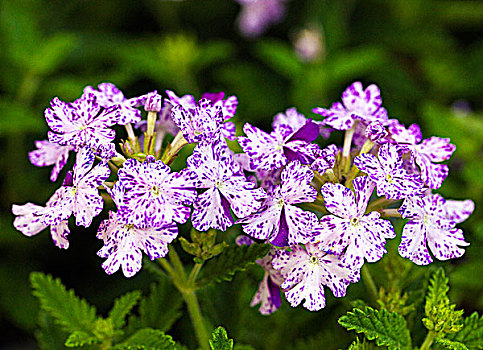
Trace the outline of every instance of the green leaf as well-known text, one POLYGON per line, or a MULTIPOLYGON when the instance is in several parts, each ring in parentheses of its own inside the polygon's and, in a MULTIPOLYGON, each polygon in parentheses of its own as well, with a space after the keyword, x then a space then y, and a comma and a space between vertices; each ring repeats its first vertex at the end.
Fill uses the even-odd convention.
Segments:
POLYGON ((151 287, 149 296, 141 300, 139 307, 139 316, 130 316, 129 321, 128 329, 126 330, 127 334, 133 334, 137 329, 149 327, 164 331, 168 331, 172 326, 182 315, 181 309, 183 305, 183 301, 181 295, 176 289, 166 278, 161 278, 158 284, 152 284, 151 287))
POLYGON ((248 265, 265 256, 270 249, 270 245, 266 244, 259 244, 255 243, 251 245, 235 246, 228 247, 222 254, 209 261, 203 269, 202 275, 198 282, 199 286, 205 286, 213 282, 230 281, 236 272, 244 270, 248 265))
POLYGON ((440 267, 431 277, 426 299, 425 310, 426 317, 422 319, 423 324, 428 330, 437 332, 438 334, 447 333, 451 333, 458 332, 463 327, 462 322, 462 318, 463 310, 455 311, 455 305, 450 303, 449 297, 447 295, 449 290, 448 279, 445 275, 444 270, 440 267))
POLYGON ((232 350, 233 348, 233 339, 228 339, 227 333, 225 329, 224 328, 220 326, 220 327, 216 328, 212 334, 212 339, 209 340, 210 345, 212 350, 232 350))
POLYGON ((449 303, 449 299, 447 293, 449 290, 449 284, 448 286, 449 281, 445 274, 443 269, 439 268, 430 278, 430 283, 428 287, 428 291, 426 299, 426 306, 434 305, 438 305, 442 302, 449 303))
POLYGON ((390 313, 385 310, 375 310, 370 307, 366 307, 365 310, 355 309, 340 318, 338 323, 349 330, 354 330, 358 333, 364 333, 369 340, 376 340, 376 345, 384 345, 389 347, 389 349, 407 349, 411 348, 411 337, 404 317, 394 312, 390 313))
POLYGON ((51 315, 45 311, 41 310, 39 314, 39 323, 40 329, 35 333, 40 349, 45 350, 66 350, 65 341, 67 337, 67 333, 60 328, 59 325, 55 323, 55 319, 51 315))
POLYGON ((465 318, 463 328, 459 332, 451 334, 447 336, 448 339, 460 342, 465 344, 469 350, 476 349, 483 349, 483 315, 479 316, 477 312, 475 312, 469 317, 465 318))
POLYGON ((66 347, 78 347, 99 343, 99 339, 96 337, 88 333, 80 331, 76 331, 69 336, 65 343, 66 347))
POLYGON ((88 304, 85 300, 81 299, 75 295, 73 290, 67 291, 59 279, 55 279, 51 276, 38 272, 33 272, 30 276, 31 283, 34 289, 33 294, 39 299, 42 309, 50 313, 63 328, 65 330, 72 333, 78 331, 91 332, 96 320, 96 311, 95 307, 88 304))
POLYGON ((155 350, 171 350, 176 348, 175 343, 170 336, 159 330, 154 329, 150 328, 144 328, 139 330, 125 341, 122 343, 115 346, 114 349, 132 349, 155 350))
POLYGON ((468 349, 465 345, 461 343, 456 341, 452 341, 444 338, 435 338, 434 342, 443 346, 448 349, 457 350, 468 350, 468 349))
POLYGON ((141 297, 141 291, 134 291, 129 293, 128 293, 115 300, 114 305, 109 314, 108 318, 111 319, 115 329, 119 329, 123 327, 125 323, 125 317, 138 302, 141 297))
POLYGON ((380 348, 382 348, 377 346, 372 342, 367 341, 364 337, 362 343, 358 337, 349 347, 348 350, 371 350, 380 348))

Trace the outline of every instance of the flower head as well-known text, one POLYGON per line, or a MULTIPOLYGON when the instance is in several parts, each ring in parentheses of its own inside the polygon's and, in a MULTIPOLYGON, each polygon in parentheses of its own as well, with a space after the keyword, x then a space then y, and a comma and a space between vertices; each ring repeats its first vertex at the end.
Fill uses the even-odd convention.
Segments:
POLYGON ((224 140, 221 139, 212 143, 201 143, 197 145, 192 155, 188 160, 188 168, 197 174, 200 183, 198 188, 206 190, 198 196, 194 204, 194 211, 192 217, 193 226, 198 230, 203 231, 213 228, 225 231, 227 227, 231 226, 234 222, 230 209, 234 212, 237 217, 245 217, 259 209, 261 204, 260 200, 266 197, 265 191, 261 188, 255 189, 255 185, 251 182, 247 181, 234 159, 224 140))
POLYGON ((422 135, 418 125, 413 124, 407 129, 396 120, 392 120, 388 128, 393 139, 400 144, 401 148, 405 151, 410 151, 412 159, 419 167, 422 179, 429 188, 436 189, 440 187, 447 176, 449 172, 449 167, 444 164, 433 164, 449 159, 457 147, 450 143, 448 138, 431 137, 431 138, 422 140, 422 135))
POLYGON ((118 211, 118 215, 122 217, 125 223, 134 225, 141 228, 152 227, 159 227, 174 222, 183 223, 189 218, 190 210, 189 206, 196 197, 196 189, 199 184, 195 173, 186 169, 179 172, 171 172, 170 168, 161 161, 156 161, 153 156, 148 156, 144 162, 133 159, 128 159, 118 173, 119 180, 125 190, 125 196, 123 202, 118 211))
POLYGON ((355 158, 354 163, 360 170, 368 174, 369 178, 376 183, 378 196, 385 196, 390 199, 400 199, 420 194, 424 191, 424 185, 420 177, 416 174, 409 174, 403 168, 403 160, 399 153, 399 149, 396 145, 390 144, 385 144, 380 147, 377 157, 371 154, 362 154, 355 158))
POLYGON ((355 82, 343 92, 342 99, 343 103, 338 102, 333 104, 330 109, 326 109, 318 107, 312 111, 325 117, 324 124, 338 130, 346 130, 351 129, 356 120, 362 120, 366 125, 377 120, 383 123, 387 122, 387 112, 382 106, 382 101, 379 89, 375 84, 371 85, 364 90, 363 85, 359 82, 355 82))
POLYGON ((306 243, 310 238, 313 226, 317 223, 317 218, 315 214, 311 212, 305 211, 295 206, 295 204, 314 201, 317 194, 316 190, 310 186, 313 176, 313 172, 307 167, 302 165, 297 161, 293 161, 286 166, 281 175, 281 185, 274 187, 268 191, 268 196, 264 201, 259 211, 247 217, 237 221, 237 223, 241 223, 245 233, 257 239, 269 239, 272 244, 282 247, 299 243, 306 243))
POLYGON ((305 247, 299 246, 294 246, 290 251, 286 250, 282 250, 273 258, 273 268, 280 271, 284 279, 281 288, 285 291, 285 295, 292 307, 296 307, 305 299, 303 306, 311 311, 317 311, 325 307, 325 298, 323 286, 327 286, 333 292, 334 296, 339 297, 345 296, 347 286, 351 283, 356 283, 359 279, 359 269, 341 262, 337 255, 332 255, 320 250, 314 244, 306 244, 305 247))
POLYGON ((119 111, 119 118, 118 123, 122 125, 139 122, 141 119, 141 114, 137 107, 143 104, 143 100, 147 97, 143 96, 127 99, 125 98, 123 93, 112 83, 102 83, 98 85, 97 90, 91 86, 84 87, 84 94, 92 94, 96 96, 97 102, 100 106, 104 108, 117 107, 119 111))
POLYGON ((379 212, 372 212, 365 215, 366 208, 375 186, 366 176, 354 179, 354 192, 340 184, 325 183, 321 188, 327 210, 334 215, 326 215, 321 218, 320 225, 314 228, 314 236, 312 240, 322 250, 341 255, 343 260, 346 264, 361 267, 365 260, 372 262, 378 261, 386 253, 385 244, 386 239, 395 237, 394 229, 389 221, 381 219, 379 212))
POLYGON ((276 116, 273 125, 274 131, 269 134, 255 127, 248 123, 246 123, 243 129, 247 137, 239 136, 238 140, 243 150, 250 157, 251 169, 271 170, 279 168, 285 165, 290 161, 296 160, 309 165, 315 158, 315 154, 319 149, 318 145, 310 143, 319 136, 319 127, 309 119, 309 121, 293 108, 288 110, 285 115, 279 114, 276 116))
POLYGON ((437 194, 431 194, 422 198, 416 197, 409 198, 405 200, 399 211, 403 217, 411 219, 406 224, 403 230, 401 243, 399 247, 399 252, 401 256, 409 259, 419 265, 426 265, 434 261, 428 251, 428 246, 435 257, 440 260, 447 260, 453 258, 457 258, 463 255, 465 251, 462 247, 470 245, 464 239, 462 230, 455 228, 457 221, 450 219, 455 215, 454 206, 454 201, 447 206, 444 198, 437 194))
POLYGON ((51 101, 51 108, 45 109, 45 115, 47 123, 52 130, 48 132, 48 137, 50 142, 65 146, 69 145, 83 147, 87 146, 95 148, 102 144, 110 143, 115 138, 115 131, 108 128, 119 122, 120 115, 118 107, 114 106, 103 109, 98 102, 95 94, 91 93, 86 93, 79 99, 72 103, 65 103, 56 98, 51 101))

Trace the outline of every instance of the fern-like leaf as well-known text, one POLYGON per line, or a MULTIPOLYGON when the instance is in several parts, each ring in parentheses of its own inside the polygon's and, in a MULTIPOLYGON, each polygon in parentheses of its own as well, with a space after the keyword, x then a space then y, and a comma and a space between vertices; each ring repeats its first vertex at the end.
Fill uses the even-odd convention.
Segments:
POLYGON ((108 318, 111 320, 115 329, 119 329, 123 327, 125 323, 126 316, 131 310, 138 302, 141 296, 141 291, 133 291, 122 296, 115 300, 113 308, 110 310, 108 318))
POLYGON ((31 283, 34 289, 33 294, 39 299, 42 309, 46 311, 54 317, 58 324, 60 324, 65 331, 72 333, 78 331, 91 332, 96 318, 96 311, 95 307, 88 304, 85 300, 81 299, 75 295, 73 290, 67 291, 65 287, 59 279, 54 279, 52 276, 37 272, 33 272, 30 276, 31 283))
POLYGON ((236 272, 244 270, 248 265, 253 263, 258 259, 263 258, 268 252, 271 246, 267 244, 257 244, 255 243, 250 245, 236 246, 229 246, 222 254, 215 257, 209 261, 203 269, 203 273, 198 282, 198 286, 205 286, 215 282, 230 281, 236 272))
POLYGON ((99 339, 96 337, 88 333, 80 331, 76 331, 69 336, 65 343, 66 347, 80 347, 94 344, 99 343, 99 339))
POLYGON ((169 330, 172 326, 182 315, 181 309, 183 305, 183 301, 181 296, 174 286, 163 277, 157 284, 152 284, 148 297, 141 300, 139 307, 139 316, 131 316, 129 319, 129 324, 125 334, 133 334, 137 329, 146 328, 154 328, 165 332, 169 330))
POLYGON ((410 334, 405 321, 404 317, 394 312, 389 312, 385 310, 375 310, 370 307, 366 307, 365 310, 355 309, 340 318, 338 323, 349 330, 354 330, 358 333, 364 333, 369 340, 376 340, 376 345, 384 345, 389 347, 389 349, 407 349, 411 348, 411 341, 410 334))
POLYGON ((456 341, 452 341, 448 339, 442 338, 435 338, 434 342, 446 348, 446 349, 455 350, 468 350, 468 347, 467 347, 462 343, 456 341))
POLYGON ((463 328, 459 332, 448 335, 447 338, 465 344, 467 348, 471 350, 476 349, 483 349, 483 315, 479 316, 477 312, 475 312, 469 317, 465 318, 463 328))
POLYGON ((449 280, 445 275, 444 268, 439 268, 431 277, 426 299, 426 307, 429 305, 439 305, 440 303, 444 303, 449 304, 449 299, 447 295, 449 288, 449 280))
POLYGON ((68 334, 60 328, 53 317, 50 314, 43 310, 41 310, 39 314, 39 323, 40 329, 35 333, 39 346, 39 348, 43 350, 63 350, 67 349, 65 345, 65 341, 68 334))
POLYGON ((212 350, 232 350, 233 348, 233 339, 228 339, 227 333, 225 329, 221 326, 216 328, 212 334, 212 339, 209 340, 210 345, 212 350))
POLYGON ((129 349, 136 350, 140 349, 145 350, 172 350, 176 349, 175 343, 170 336, 159 330, 154 329, 150 328, 144 328, 139 330, 125 341, 122 343, 115 346, 114 349, 129 349))

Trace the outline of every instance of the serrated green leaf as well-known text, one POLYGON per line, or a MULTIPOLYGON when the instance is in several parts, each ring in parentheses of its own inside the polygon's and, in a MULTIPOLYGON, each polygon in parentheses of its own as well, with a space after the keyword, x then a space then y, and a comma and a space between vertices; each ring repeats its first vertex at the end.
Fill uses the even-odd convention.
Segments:
POLYGON ((131 309, 136 305, 141 297, 141 291, 134 291, 124 295, 120 297, 114 301, 114 305, 109 314, 108 318, 111 319, 115 329, 119 329, 124 326, 125 322, 126 315, 130 313, 131 309))
POLYGON ((228 339, 227 333, 225 329, 224 328, 220 326, 215 329, 212 334, 212 339, 209 340, 210 346, 212 350, 232 350, 233 348, 233 339, 228 339))
POLYGON ((78 331, 90 332, 96 320, 96 311, 95 307, 88 304, 85 300, 81 299, 75 295, 73 290, 67 291, 59 279, 55 279, 51 276, 38 272, 33 272, 30 276, 30 280, 34 290, 33 294, 39 299, 42 309, 50 313, 63 328, 65 330, 72 333, 78 331))
POLYGON ((271 246, 267 244, 259 244, 255 243, 251 245, 235 246, 230 246, 221 254, 209 261, 203 269, 202 275, 198 282, 199 286, 205 286, 211 283, 231 280, 233 276, 236 272, 244 270, 248 265, 265 256, 268 252, 271 246))
POLYGON ((459 332, 451 334, 447 336, 448 339, 460 342, 466 345, 467 348, 471 350, 476 349, 483 349, 483 315, 479 316, 477 312, 475 312, 469 317, 465 318, 463 328, 459 332))
POLYGON ((339 318, 338 323, 349 330, 354 330, 358 333, 364 333, 369 340, 376 340, 376 345, 384 345, 389 347, 389 349, 407 349, 411 348, 411 337, 404 317, 394 312, 390 313, 385 310, 375 310, 370 307, 366 307, 365 310, 356 309, 339 318))
POLYGON ((115 346, 114 349, 127 349, 160 350, 172 350, 176 348, 175 343, 170 336, 159 330, 154 329, 150 328, 144 328, 139 330, 125 341, 122 343, 115 346))
POLYGON ((100 342, 100 340, 96 337, 88 333, 80 331, 76 331, 71 334, 66 341, 65 344, 68 347, 77 347, 95 344, 100 342))
POLYGON ((149 327, 157 329, 165 332, 169 330, 171 327, 182 315, 181 309, 183 305, 183 301, 181 295, 171 283, 165 278, 161 278, 158 284, 151 284, 150 293, 147 298, 142 299, 139 306, 139 316, 133 316, 129 317, 129 324, 126 333, 130 334, 134 333, 137 329, 149 327))
POLYGON ((438 305, 442 302, 449 303, 449 299, 446 293, 449 291, 448 278, 446 277, 443 269, 439 268, 430 278, 430 283, 428 287, 428 291, 426 299, 426 306, 438 305))
POLYGON ((371 350, 380 348, 382 348, 377 346, 372 342, 367 341, 364 337, 362 343, 358 337, 349 347, 348 350, 371 350))
POLYGON ((425 327, 429 330, 433 330, 439 334, 446 333, 451 333, 458 332, 462 327, 462 318, 463 310, 455 310, 455 305, 450 303, 449 297, 447 295, 449 288, 448 279, 445 275, 444 270, 440 267, 431 277, 426 299, 425 310, 426 317, 422 321, 425 327))
POLYGON ((434 342, 437 344, 441 345, 448 349, 457 350, 468 350, 468 348, 462 343, 456 341, 452 341, 444 338, 435 338, 434 342))
POLYGON ((55 320, 50 314, 45 311, 41 310, 39 314, 39 323, 40 329, 35 333, 40 349, 45 350, 64 350, 68 348, 64 344, 68 334, 64 331, 61 328, 55 321, 55 320))

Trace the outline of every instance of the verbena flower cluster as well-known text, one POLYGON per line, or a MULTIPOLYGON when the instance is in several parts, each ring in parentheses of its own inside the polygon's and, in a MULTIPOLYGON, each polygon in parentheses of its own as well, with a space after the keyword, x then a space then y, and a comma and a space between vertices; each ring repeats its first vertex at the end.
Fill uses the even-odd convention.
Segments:
POLYGON ((337 297, 343 297, 349 284, 358 282, 362 265, 380 260, 386 252, 385 241, 396 237, 390 218, 408 219, 402 232, 399 254, 419 265, 463 256, 466 245, 462 230, 456 227, 472 213, 475 204, 470 200, 447 200, 431 191, 438 189, 448 175, 449 167, 442 163, 450 158, 456 148, 447 138, 431 137, 423 140, 419 126, 413 124, 407 128, 397 120, 389 118, 376 84, 365 88, 356 81, 343 92, 341 101, 328 108, 318 107, 313 110, 318 121, 306 117, 293 108, 275 115, 270 134, 247 122, 243 127, 244 136, 235 137, 235 124, 228 120, 235 115, 238 102, 235 96, 226 97, 224 93, 205 93, 198 102, 192 95, 179 96, 168 90, 164 99, 155 91, 129 100, 113 84, 105 83, 96 88, 86 87, 82 96, 74 102, 64 102, 55 97, 44 113, 50 129, 48 139, 35 142, 37 148, 28 155, 35 166, 53 166, 50 179, 56 182, 72 151, 76 154, 73 169, 65 174, 62 184, 44 205, 13 205, 14 226, 27 236, 32 236, 49 227, 54 244, 60 248, 68 249, 69 219, 73 214, 75 225, 88 227, 109 201, 113 208, 99 227, 97 236, 104 244, 97 254, 106 261, 101 265, 109 275, 121 269, 127 278, 141 270, 143 252, 152 260, 166 256, 169 246, 178 235, 178 224, 190 222, 197 231, 224 230, 238 223, 246 235, 237 238, 237 244, 251 244, 255 241, 271 243, 272 248, 266 257, 256 262, 265 269, 265 274, 251 305, 260 304, 261 314, 268 314, 280 307, 282 291, 292 307, 301 304, 314 312, 325 306, 325 286, 337 297), (187 159, 185 168, 176 172, 169 167, 179 151, 188 143, 195 143, 194 151, 187 159), (343 147, 332 144, 321 146, 334 130, 345 131, 343 147), (128 137, 117 146, 115 142, 114 125, 124 125, 128 137), (235 154, 226 142, 236 139, 244 152, 235 154), (141 108, 147 112, 147 120, 142 120, 141 108))

